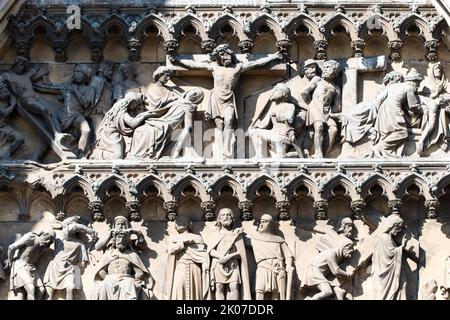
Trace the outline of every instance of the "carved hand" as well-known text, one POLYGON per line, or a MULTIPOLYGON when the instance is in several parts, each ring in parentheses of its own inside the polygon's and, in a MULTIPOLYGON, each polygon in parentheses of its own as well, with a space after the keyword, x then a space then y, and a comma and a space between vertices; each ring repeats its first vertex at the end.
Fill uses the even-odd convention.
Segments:
POLYGON ((225 256, 219 259, 219 263, 221 264, 224 264, 228 262, 232 257, 232 255, 225 255, 225 256))
POLYGON ((210 114, 205 112, 205 121, 210 121, 211 119, 211 115, 210 114))
POLYGON ((11 266, 11 263, 9 259, 6 259, 4 262, 4 268, 5 270, 9 270, 11 266))

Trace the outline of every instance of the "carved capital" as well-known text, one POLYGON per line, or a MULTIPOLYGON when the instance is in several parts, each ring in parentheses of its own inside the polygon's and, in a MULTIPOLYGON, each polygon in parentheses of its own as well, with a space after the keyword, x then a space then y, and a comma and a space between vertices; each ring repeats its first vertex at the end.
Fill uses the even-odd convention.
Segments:
POLYGON ((316 219, 321 220, 325 220, 327 219, 328 201, 324 200, 319 200, 314 202, 313 207, 316 213, 316 219))
POLYGON ((130 61, 134 61, 139 60, 139 47, 141 46, 141 42, 137 39, 136 38, 132 38, 128 40, 129 58, 130 61))
POLYGON ((92 219, 99 222, 104 221, 103 208, 103 203, 100 201, 91 201, 88 206, 88 207, 92 214, 92 219))
POLYGON ((440 204, 439 200, 437 199, 429 199, 431 200, 426 200, 424 204, 426 210, 427 218, 430 219, 435 219, 437 218, 437 214, 440 204))
POLYGON ((284 55, 288 55, 290 47, 291 47, 291 41, 287 39, 283 39, 276 42, 276 46, 279 52, 284 55))
POLYGON ((400 209, 402 204, 402 200, 400 199, 393 199, 388 201, 388 206, 391 210, 391 214, 395 214, 399 215, 400 213, 400 209))
POLYGON ((253 203, 249 200, 247 200, 239 202, 239 205, 238 205, 241 212, 241 216, 242 220, 247 221, 249 221, 253 219, 253 216, 251 212, 252 204, 253 203))
POLYGON ((286 200, 282 200, 284 201, 280 201, 276 202, 276 207, 278 211, 278 219, 282 221, 286 221, 290 219, 289 212, 288 213, 290 203, 286 200))
POLYGON ((65 41, 61 40, 55 40, 54 42, 53 40, 52 46, 56 54, 55 59, 58 62, 65 62, 66 60, 65 49, 67 44, 65 41))
POLYGON ((18 56, 22 56, 28 58, 29 56, 30 45, 30 41, 26 40, 16 40, 15 44, 18 56))
POLYGON ((439 45, 439 41, 433 39, 433 40, 426 41, 424 45, 427 51, 427 55, 426 56, 427 60, 433 62, 437 60, 438 60, 438 56, 437 52, 439 45))
POLYGON ((318 40, 314 42, 314 48, 316 52, 315 59, 318 60, 326 60, 327 58, 326 50, 327 50, 328 45, 328 41, 326 40, 318 40))
POLYGON ((213 201, 203 201, 201 204, 201 208, 203 212, 203 214, 204 220, 209 221, 213 221, 215 217, 214 211, 216 206, 216 203, 213 201))
POLYGON ((30 214, 25 212, 26 213, 19 213, 18 216, 18 220, 23 221, 29 221, 31 219, 31 215, 30 214))
POLYGON ((164 48, 166 51, 168 55, 175 55, 176 53, 176 51, 179 45, 179 42, 176 40, 168 40, 164 42, 164 48))
POLYGON ((353 50, 353 55, 358 58, 361 57, 363 57, 363 51, 366 45, 366 43, 365 41, 361 39, 356 39, 358 40, 352 41, 351 45, 353 50))
POLYGON ((129 219, 132 221, 140 221, 142 218, 140 214, 140 210, 141 204, 140 205, 139 201, 133 200, 132 201, 128 201, 126 204, 126 207, 129 212, 129 219))
POLYGON ((240 41, 238 45, 240 49, 241 53, 245 54, 250 53, 252 52, 253 46, 254 45, 252 40, 246 39, 241 41, 240 41))
POLYGON ((163 208, 167 211, 167 217, 168 221, 173 221, 175 220, 177 215, 176 211, 177 207, 177 202, 175 201, 168 201, 163 204, 163 208))
POLYGON ((201 45, 203 53, 206 54, 211 54, 214 49, 216 45, 216 44, 215 40, 211 39, 207 39, 207 40, 202 41, 201 45))
POLYGON ((393 60, 400 60, 401 58, 400 50, 403 44, 401 40, 392 40, 394 41, 389 41, 388 45, 391 50, 390 58, 393 60))
POLYGON ((59 221, 62 221, 67 218, 67 216, 65 212, 59 211, 56 215, 55 219, 59 221))
POLYGON ((350 207, 353 212, 353 219, 361 219, 364 210, 366 206, 366 202, 364 200, 360 199, 361 200, 355 200, 351 202, 350 207))

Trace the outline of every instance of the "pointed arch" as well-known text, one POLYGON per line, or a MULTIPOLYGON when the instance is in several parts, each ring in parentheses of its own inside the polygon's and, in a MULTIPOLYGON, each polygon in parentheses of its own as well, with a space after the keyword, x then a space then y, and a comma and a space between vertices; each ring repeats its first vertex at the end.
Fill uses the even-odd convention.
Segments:
POLYGON ((290 198, 294 197, 299 186, 303 185, 307 187, 309 192, 306 196, 312 200, 315 201, 320 199, 320 193, 317 184, 308 176, 304 174, 300 174, 289 183, 287 187, 287 194, 289 198, 290 198))
POLYGON ((138 198, 140 198, 144 197, 144 193, 147 188, 151 186, 157 187, 159 194, 156 196, 160 198, 164 201, 170 201, 172 198, 171 194, 165 183, 159 179, 159 177, 153 174, 151 174, 142 179, 137 185, 136 188, 138 192, 138 198))
POLYGON ((421 16, 416 13, 413 13, 408 15, 402 20, 399 23, 400 36, 401 40, 405 39, 408 35, 408 31, 407 33, 408 28, 414 25, 419 28, 420 32, 420 37, 421 37, 426 41, 432 40, 433 39, 428 22, 421 17, 421 16))
POLYGON ((193 196, 201 201, 205 201, 209 199, 208 194, 204 186, 195 176, 191 175, 187 175, 175 184, 171 189, 172 196, 174 197, 175 201, 179 201, 184 197, 183 192, 186 187, 190 186, 194 188, 195 192, 193 196))
POLYGON ((380 25, 382 31, 382 35, 389 41, 397 40, 399 38, 397 32, 395 31, 391 21, 387 20, 383 15, 376 13, 365 19, 360 26, 358 34, 358 38, 365 40, 369 37, 371 26, 375 22, 380 25))
POLYGON ((183 33, 183 29, 186 25, 190 24, 195 28, 196 32, 196 36, 200 36, 198 37, 203 41, 208 39, 208 35, 205 28, 203 24, 198 18, 198 17, 193 14, 189 13, 182 17, 173 24, 172 28, 173 28, 172 32, 175 39, 180 39, 183 33))
POLYGON ((167 41, 173 39, 173 35, 169 31, 167 24, 157 15, 153 13, 150 13, 143 18, 138 24, 134 33, 139 40, 143 40, 146 36, 146 29, 151 26, 154 26, 158 31, 158 37, 162 37, 163 41, 167 41))
POLYGON ((50 20, 46 17, 42 15, 38 15, 30 20, 29 22, 31 35, 30 35, 33 39, 35 36, 35 32, 37 28, 42 27, 46 30, 46 32, 45 37, 49 40, 54 39, 56 36, 55 31, 57 28, 55 24, 50 20))
POLYGON ((70 34, 76 32, 81 31, 81 36, 87 38, 85 39, 93 40, 95 37, 95 33, 92 26, 92 23, 87 20, 82 16, 80 22, 81 20, 81 29, 79 30, 71 30, 66 27, 68 26, 65 26, 61 33, 61 38, 66 41, 70 40, 68 39, 70 35, 70 34))
POLYGON ((432 37, 437 40, 441 40, 442 37, 444 33, 444 31, 447 25, 447 23, 444 17, 440 17, 442 18, 436 23, 432 26, 432 37))
POLYGON ((279 186, 272 178, 267 175, 258 176, 258 177, 252 181, 249 182, 247 186, 247 197, 250 201, 258 197, 258 191, 261 187, 266 186, 271 190, 271 195, 269 195, 279 201, 283 199, 283 195, 279 186))
POLYGON ((394 189, 390 181, 383 175, 379 173, 375 173, 365 180, 362 185, 361 190, 361 196, 364 200, 365 199, 371 196, 370 191, 370 189, 376 185, 379 185, 383 190, 383 196, 384 196, 388 199, 392 199, 395 197, 394 193, 394 189))
POLYGON ((121 192, 119 196, 127 200, 131 198, 131 194, 127 182, 123 180, 120 176, 114 174, 101 181, 98 185, 96 192, 96 196, 101 200, 103 201, 109 197, 108 193, 108 189, 113 186, 115 186, 119 188, 121 192))
POLYGON ((216 199, 221 196, 220 195, 220 191, 223 187, 228 186, 233 190, 233 197, 234 197, 240 201, 244 201, 246 199, 246 195, 244 190, 241 185, 233 176, 226 174, 217 179, 211 186, 212 191, 212 195, 214 199, 216 199))
POLYGON ((99 28, 99 30, 100 34, 104 41, 106 41, 112 38, 116 38, 116 37, 120 39, 126 43, 128 36, 129 25, 128 24, 121 16, 117 14, 113 14, 103 21, 99 28), (108 33, 109 29, 114 26, 117 26, 120 31, 120 33, 116 34, 110 34, 108 33))
POLYGON ((329 39, 334 33, 334 28, 339 25, 345 28, 346 32, 352 41, 357 40, 358 38, 358 33, 354 23, 345 15, 341 13, 337 13, 327 20, 323 25, 324 33, 326 38, 329 39))
POLYGON ((79 175, 75 175, 68 180, 63 184, 63 190, 62 195, 68 197, 72 192, 74 188, 78 186, 82 188, 84 192, 85 195, 89 201, 94 201, 95 197, 95 193, 92 189, 92 183, 88 181, 83 177, 79 175))
POLYGON ((353 181, 347 176, 341 173, 334 176, 324 183, 322 190, 323 198, 328 200, 334 196, 333 189, 340 185, 345 188, 346 192, 344 196, 352 200, 357 199, 359 196, 355 185, 353 181))
POLYGON ((274 36, 277 41, 280 40, 285 39, 286 35, 284 34, 280 25, 271 15, 265 13, 255 18, 253 21, 251 21, 248 27, 249 30, 245 30, 248 32, 250 38, 254 40, 259 34, 260 27, 264 25, 270 28, 271 32, 274 36))
POLYGON ((415 185, 420 188, 420 195, 424 197, 427 201, 429 199, 433 199, 431 192, 430 187, 426 181, 426 179, 420 175, 416 173, 412 173, 403 179, 398 183, 398 187, 397 196, 400 199, 404 197, 408 194, 407 190, 410 186, 415 185))
POLYGON ((283 28, 283 30, 289 39, 291 39, 296 35, 296 30, 299 26, 303 25, 307 27, 309 31, 308 36, 311 36, 315 41, 320 40, 326 40, 323 34, 320 30, 317 24, 308 14, 304 13, 300 13, 289 20, 283 28))
POLYGON ((223 26, 228 24, 228 25, 232 27, 234 31, 234 35, 241 41, 245 39, 246 37, 244 32, 244 28, 241 22, 237 20, 234 16, 228 13, 225 13, 225 14, 221 16, 215 21, 213 23, 207 31, 208 31, 209 38, 216 40, 220 35, 220 31, 223 26))

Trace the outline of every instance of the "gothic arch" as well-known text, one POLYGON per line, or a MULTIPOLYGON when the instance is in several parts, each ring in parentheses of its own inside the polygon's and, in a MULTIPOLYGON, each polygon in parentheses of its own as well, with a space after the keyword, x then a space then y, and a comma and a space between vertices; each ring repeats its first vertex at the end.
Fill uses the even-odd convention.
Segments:
POLYGON ((309 31, 308 36, 311 36, 315 41, 320 40, 326 40, 323 34, 314 20, 308 15, 304 13, 300 13, 287 22, 287 24, 283 27, 283 31, 285 32, 289 39, 291 39, 295 36, 296 30, 298 26, 303 25, 307 27, 309 31))
POLYGON ((197 36, 203 41, 208 39, 208 37, 207 33, 203 24, 198 18, 198 17, 190 13, 182 17, 173 24, 172 29, 174 30, 171 30, 174 38, 178 40, 179 39, 180 39, 183 34, 183 29, 186 25, 190 24, 195 28, 196 32, 196 36, 197 36))
POLYGON ((93 201, 95 198, 95 194, 93 190, 92 189, 92 183, 89 182, 84 178, 78 175, 76 175, 67 180, 63 185, 63 190, 62 195, 68 197, 69 197, 74 188, 78 186, 82 188, 84 192, 85 195, 89 201, 93 201))
MULTIPOLYGON (((83 17, 81 17, 81 36, 84 37, 90 41, 94 40, 95 38, 95 33, 93 29, 92 24, 83 17)), ((69 28, 65 27, 61 33, 61 38, 67 41, 71 33, 76 32, 76 31, 68 29, 69 28)))
POLYGON ((370 189, 376 185, 379 185, 383 190, 383 196, 384 196, 388 199, 392 199, 395 197, 394 194, 394 190, 391 184, 387 179, 386 177, 381 174, 377 173, 375 173, 365 180, 361 188, 361 196, 364 200, 365 199, 371 196, 370 191, 370 189))
POLYGON ((223 187, 228 186, 233 190, 233 197, 239 200, 240 201, 244 201, 246 197, 245 192, 245 191, 242 187, 242 186, 239 182, 235 180, 235 178, 229 175, 224 175, 215 181, 211 187, 212 191, 212 195, 214 199, 216 199, 221 196, 220 195, 220 191, 223 187))
POLYGON ((123 198, 127 201, 131 199, 131 195, 128 184, 120 177, 119 176, 114 174, 115 175, 110 176, 99 183, 99 184, 95 193, 98 198, 103 201, 109 197, 108 193, 108 189, 113 186, 115 186, 119 188, 121 192, 119 196, 123 198))
POLYGON ((258 191, 261 187, 266 186, 271 190, 271 192, 270 196, 274 198, 277 201, 281 201, 279 200, 283 199, 283 195, 278 184, 270 177, 266 175, 263 175, 258 177, 252 181, 249 182, 247 188, 247 196, 249 200, 253 200, 259 196, 258 191))
POLYGON ((171 189, 172 196, 174 197, 175 201, 181 200, 184 196, 183 192, 186 187, 190 186, 194 188, 195 192, 193 196, 201 201, 205 201, 209 199, 208 194, 203 184, 199 181, 198 181, 196 177, 192 175, 187 175, 175 184, 171 189))
POLYGON ((138 192, 138 197, 140 198, 144 197, 144 193, 146 189, 150 186, 154 186, 158 189, 158 193, 157 197, 162 199, 164 201, 170 201, 172 198, 171 194, 167 187, 165 183, 160 180, 157 176, 152 174, 147 176, 143 179, 137 184, 136 188, 138 192))
POLYGON ((138 38, 139 40, 143 40, 146 36, 144 31, 150 26, 155 26, 158 31, 158 37, 162 37, 163 41, 167 41, 173 39, 173 37, 169 30, 166 23, 158 16, 152 13, 145 16, 138 24, 134 33, 138 38))
POLYGON ((29 21, 30 29, 30 36, 31 36, 33 40, 36 35, 35 36, 35 32, 37 28, 42 27, 46 30, 45 38, 49 41, 50 41, 56 37, 55 29, 56 30, 57 29, 55 24, 50 20, 44 16, 43 15, 39 15, 29 21))
POLYGON ((335 187, 340 186, 344 187, 346 191, 344 195, 346 197, 351 201, 359 198, 359 196, 355 186, 354 182, 349 179, 349 177, 341 173, 333 177, 324 183, 322 190, 323 198, 327 200, 335 196, 333 190, 335 187))
POLYGON ((408 28, 414 25, 419 28, 420 32, 420 37, 424 39, 426 41, 432 40, 433 39, 428 22, 424 20, 421 16, 415 13, 414 13, 407 16, 402 20, 399 23, 399 29, 400 37, 403 41, 408 35, 408 28))
POLYGON ((370 34, 370 24, 374 21, 379 23, 382 31, 382 35, 389 41, 398 40, 398 35, 395 31, 392 25, 392 22, 386 19, 383 15, 377 13, 368 17, 361 25, 358 34, 358 38, 362 39, 367 40, 370 34))
POLYGON ((105 42, 113 38, 118 38, 125 43, 127 42, 129 25, 127 23, 121 16, 117 14, 114 14, 110 16, 104 21, 103 21, 99 28, 99 31, 102 38, 105 42), (109 28, 114 27, 112 26, 117 26, 120 31, 120 33, 116 34, 108 34, 109 28))
POLYGON ((337 26, 340 25, 345 28, 346 32, 349 36, 352 41, 357 40, 358 38, 358 33, 356 28, 353 22, 345 15, 341 13, 338 13, 334 15, 328 20, 323 24, 323 31, 325 35, 325 36, 328 40, 334 33, 333 29, 337 26))
POLYGON ((430 187, 426 181, 423 177, 416 173, 414 173, 409 175, 402 180, 398 184, 397 192, 396 193, 398 198, 402 198, 408 195, 408 191, 407 190, 410 186, 415 185, 420 188, 420 196, 423 196, 426 200, 433 199, 433 197, 431 193, 430 187))
POLYGON ((266 13, 265 13, 255 18, 252 22, 250 22, 246 31, 251 39, 256 39, 259 34, 259 28, 264 25, 270 28, 271 33, 272 33, 277 41, 281 40, 286 38, 286 36, 283 32, 279 24, 273 17, 266 13))
POLYGON ((244 40, 246 37, 244 33, 244 28, 241 22, 240 22, 232 15, 228 13, 226 13, 217 19, 210 27, 208 31, 209 37, 212 39, 216 40, 220 35, 220 30, 223 26, 227 24, 232 27, 234 31, 234 35, 236 35, 239 40, 240 41, 244 40))
POLYGON ((300 174, 289 183, 287 187, 287 194, 290 199, 295 196, 296 192, 296 190, 299 186, 303 185, 307 187, 309 192, 306 196, 309 198, 314 201, 320 199, 320 192, 319 192, 317 184, 308 176, 304 174, 300 174))

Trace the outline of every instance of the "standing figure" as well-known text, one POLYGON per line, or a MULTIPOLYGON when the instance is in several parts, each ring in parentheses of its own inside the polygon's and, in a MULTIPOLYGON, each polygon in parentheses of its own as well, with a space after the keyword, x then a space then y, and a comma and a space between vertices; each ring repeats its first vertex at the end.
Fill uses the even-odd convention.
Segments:
POLYGON ((114 66, 113 61, 105 60, 100 63, 98 67, 97 74, 91 77, 90 85, 95 89, 95 95, 94 106, 95 108, 92 113, 97 114, 105 115, 110 108, 111 108, 113 104, 112 99, 113 89, 112 85, 112 81, 114 74, 114 66))
POLYGON ((404 228, 404 221, 399 215, 392 214, 383 221, 379 228, 381 233, 378 237, 375 246, 372 258, 372 270, 371 274, 374 293, 374 299, 379 300, 402 300, 406 299, 406 274, 403 265, 404 261, 403 256, 403 252, 407 242, 405 235, 402 237, 400 245, 397 241, 404 228))
POLYGON ((346 293, 346 291, 341 288, 337 278, 348 279, 353 276, 352 274, 343 270, 339 265, 345 260, 350 258, 354 250, 354 245, 353 241, 345 237, 339 236, 333 244, 333 246, 319 253, 308 267, 306 277, 305 287, 312 287, 318 290, 319 292, 310 297, 304 299, 319 300, 332 298, 334 297, 339 300, 343 300, 346 293))
POLYGON ((279 83, 274 87, 273 92, 270 98, 270 108, 264 113, 264 109, 260 114, 256 116, 249 130, 249 134, 252 139, 256 154, 256 158, 263 158, 263 143, 270 142, 274 150, 275 158, 286 158, 288 147, 293 144, 295 138, 293 125, 296 114, 295 105, 289 102, 291 91, 285 84, 279 83))
POLYGON ((205 297, 209 300, 213 299, 218 300, 250 300, 251 298, 249 281, 248 264, 242 228, 233 228, 234 219, 232 211, 228 208, 221 208, 217 217, 217 230, 211 242, 207 247, 206 277, 205 288, 205 297))
POLYGON ((17 104, 17 100, 11 93, 6 85, 3 81, 0 81, 0 160, 10 159, 13 155, 24 142, 24 138, 22 135, 9 125, 8 120, 9 115, 16 109, 17 104))
POLYGON ((143 124, 145 120, 154 114, 149 111, 138 113, 138 110, 143 103, 144 105, 144 95, 129 91, 124 98, 116 102, 111 109, 107 112, 100 125, 95 145, 95 149, 90 158, 96 160, 110 160, 123 159, 125 156, 125 143, 124 136, 133 136, 134 130, 143 124))
POLYGON ((289 300, 291 295, 292 283, 294 267, 294 258, 285 241, 282 237, 273 234, 272 228, 273 218, 267 214, 262 214, 257 230, 257 234, 251 236, 250 240, 253 250, 257 267, 256 270, 255 286, 256 300, 263 300, 268 294, 271 299, 289 300))
POLYGON ((168 241, 168 261, 166 271, 166 299, 171 300, 203 300, 203 294, 202 267, 206 260, 206 247, 201 236, 190 232, 191 222, 188 217, 180 216, 175 220, 175 225, 178 235, 170 237, 168 241))
POLYGON ((206 120, 211 119, 215 121, 216 127, 215 141, 216 145, 214 156, 216 158, 233 158, 234 154, 235 136, 233 130, 233 124, 238 115, 236 107, 235 95, 234 91, 242 73, 253 68, 261 67, 271 62, 281 58, 281 54, 272 55, 268 57, 245 63, 239 62, 234 52, 230 49, 228 44, 223 44, 216 47, 211 54, 212 62, 208 63, 185 60, 180 60, 172 55, 170 58, 172 62, 177 62, 187 68, 208 70, 212 72, 214 83, 214 87, 212 90, 205 114, 206 120))
POLYGON ((128 60, 125 60, 120 63, 119 68, 119 79, 114 82, 113 91, 113 101, 114 103, 125 97, 128 92, 133 92, 140 93, 140 84, 136 79, 137 73, 136 68, 133 63, 128 60))
POLYGON ((7 267, 11 266, 10 277, 10 290, 17 296, 19 300, 24 300, 26 294, 26 300, 38 300, 42 298, 45 293, 43 281, 37 272, 37 268, 40 258, 46 254, 49 250, 50 245, 54 242, 55 235, 52 230, 51 232, 30 232, 25 234, 18 240, 9 246, 8 251, 8 256, 6 264, 7 267))
POLYGON ((6 72, 1 75, 1 79, 5 82, 8 87, 15 96, 19 104, 27 111, 38 116, 46 122, 54 137, 55 135, 61 132, 61 126, 57 117, 56 118, 56 113, 51 112, 45 102, 35 91, 33 86, 33 82, 39 80, 37 73, 30 72, 30 63, 28 59, 19 55, 14 61, 11 67, 11 72, 6 72))
POLYGON ((99 282, 93 294, 92 300, 149 300, 152 296, 151 288, 153 285, 154 281, 148 270, 137 253, 133 249, 131 245, 130 233, 125 230, 119 230, 113 234, 111 250, 106 251, 95 273, 95 280, 99 282))
POLYGON ((399 157, 402 155, 404 144, 408 137, 408 129, 412 124, 410 113, 421 113, 420 101, 417 95, 417 91, 422 80, 421 76, 413 67, 405 78, 405 82, 391 85, 386 88, 386 97, 379 109, 378 116, 375 123, 375 128, 376 136, 374 150, 374 155, 378 157, 399 157))
POLYGON ((44 278, 44 284, 49 296, 49 300, 53 300, 54 296, 55 290, 65 290, 65 300, 73 300, 76 291, 82 290, 81 268, 84 268, 89 261, 88 252, 84 236, 88 234, 92 242, 96 240, 96 234, 93 229, 80 223, 80 216, 74 216, 65 219, 62 223, 63 227, 62 231, 63 235, 62 239, 55 239, 55 257, 48 265, 44 278))
POLYGON ((310 84, 301 94, 305 102, 308 103, 308 108, 306 120, 306 127, 313 127, 313 138, 315 151, 314 158, 323 158, 331 150, 338 132, 336 122, 331 116, 332 113, 340 112, 341 106, 341 90, 334 82, 339 74, 340 70, 339 63, 333 60, 329 60, 324 63, 321 77, 314 75, 310 81, 310 84), (326 133, 328 133, 328 145, 326 148, 325 141, 326 133))

